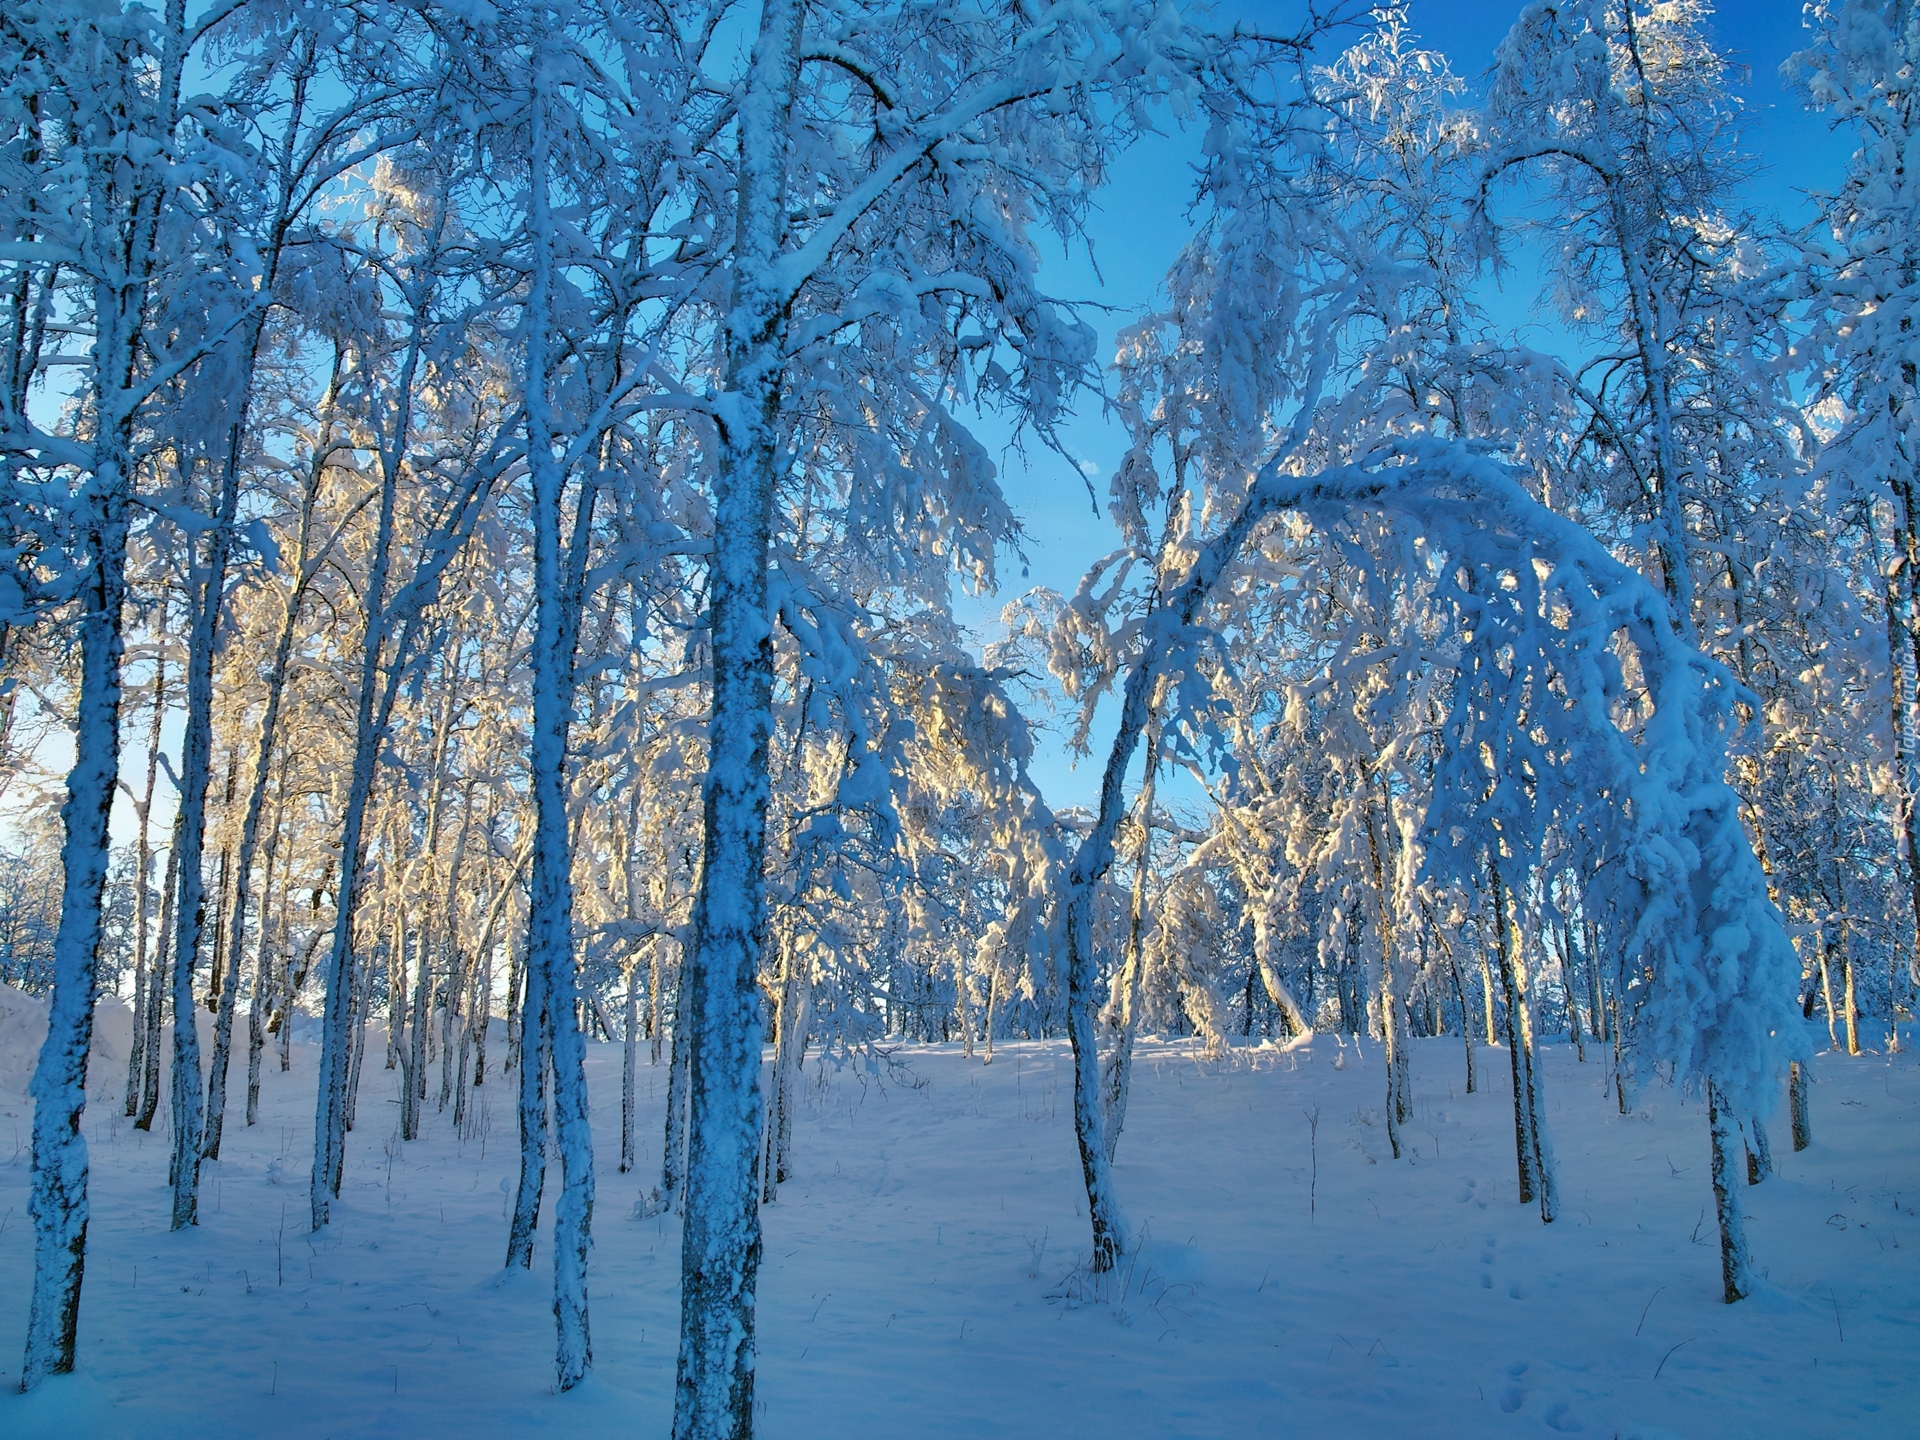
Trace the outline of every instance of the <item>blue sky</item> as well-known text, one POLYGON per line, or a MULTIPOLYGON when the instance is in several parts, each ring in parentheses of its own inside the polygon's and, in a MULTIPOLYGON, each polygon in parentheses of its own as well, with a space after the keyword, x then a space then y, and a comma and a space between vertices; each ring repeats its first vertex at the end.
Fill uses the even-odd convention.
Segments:
MULTIPOLYGON (((1193 137, 1177 134, 1150 138, 1127 155, 1117 168, 1092 225, 1094 256, 1052 254, 1043 271, 1054 294, 1114 307, 1114 313, 1089 316, 1101 331, 1103 354, 1110 354, 1113 333, 1153 299, 1159 280, 1189 232, 1182 217, 1195 145, 1193 137)), ((1717 7, 1712 26, 1723 52, 1746 73, 1738 91, 1749 113, 1748 144, 1761 166, 1747 188, 1751 208, 1794 222, 1811 217, 1807 193, 1831 187, 1843 171, 1848 146, 1820 116, 1806 113, 1779 79, 1779 65, 1806 43, 1799 0, 1728 0, 1717 7)), ((1070 593, 1088 564, 1114 547, 1115 535, 1103 509, 1096 514, 1085 483, 1061 460, 1033 447, 1026 456, 1006 455, 1004 482, 1027 526, 1026 575, 1016 562, 1003 566, 1001 594, 983 605, 966 604, 964 612, 986 639, 999 604, 1038 584, 1070 593)), ((1482 76, 1521 5, 1517 0, 1412 0, 1411 19, 1423 45, 1446 53, 1454 69, 1472 83, 1482 76)), ((1074 766, 1055 736, 1043 736, 1033 772, 1050 805, 1092 804, 1104 755, 1104 731, 1091 757, 1074 766)), ((1093 469, 1092 486, 1104 507, 1106 481, 1124 450, 1124 433, 1089 400, 1064 433, 1073 455, 1093 469)), ((1285 22, 1295 6, 1250 3, 1229 8, 1250 18, 1285 22)), ((1518 270, 1508 280, 1516 317, 1525 310, 1535 277, 1518 270)), ((1533 323, 1550 331, 1552 316, 1540 314, 1533 323)))

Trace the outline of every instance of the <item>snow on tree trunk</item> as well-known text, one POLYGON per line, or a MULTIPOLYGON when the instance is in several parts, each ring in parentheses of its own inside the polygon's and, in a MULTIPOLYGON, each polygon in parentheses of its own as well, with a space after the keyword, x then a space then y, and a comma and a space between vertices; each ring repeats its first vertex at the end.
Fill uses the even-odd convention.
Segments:
POLYGON ((1721 1249, 1723 1296, 1728 1305, 1750 1296, 1753 1284, 1739 1186, 1735 1176, 1735 1152, 1739 1142, 1737 1127, 1731 1114, 1721 1102, 1710 1080, 1708 1094, 1712 1186, 1715 1198, 1721 1249))
POLYGON ((542 978, 553 1081, 554 1122, 562 1169, 562 1188, 555 1211, 554 1306, 557 1328, 556 1376, 561 1391, 576 1387, 591 1366, 587 1287, 594 1185, 584 1042, 579 1026, 572 928, 571 843, 568 824, 566 754, 574 691, 574 661, 581 572, 593 504, 592 483, 582 485, 574 530, 572 564, 563 565, 561 522, 563 472, 556 462, 547 395, 552 223, 549 213, 545 56, 537 52, 534 60, 529 227, 534 259, 526 316, 527 373, 524 399, 533 502, 535 563, 534 712, 529 766, 535 813, 527 931, 527 969, 542 978))
POLYGON ((54 988, 46 1034, 31 1083, 34 1106, 29 1210, 35 1238, 33 1291, 21 1385, 23 1390, 73 1368, 89 1215, 87 1143, 79 1130, 84 1109, 87 1060, 92 1035, 102 903, 108 865, 108 823, 118 771, 118 715, 120 706, 128 482, 121 457, 130 449, 130 435, 121 427, 119 455, 110 455, 96 468, 86 519, 89 559, 80 624, 80 687, 75 726, 76 761, 67 777, 60 919, 54 945, 54 988))
POLYGON ((118 774, 127 550, 142 346, 161 212, 172 184, 170 147, 186 44, 184 0, 170 0, 158 27, 161 51, 153 56, 146 25, 122 27, 108 11, 90 15, 59 35, 80 103, 65 120, 83 154, 83 260, 91 272, 92 348, 88 386, 94 430, 88 469, 71 515, 82 548, 77 587, 80 665, 72 764, 62 811, 62 898, 53 948, 54 984, 47 1031, 29 1088, 34 1100, 29 1210, 35 1237, 34 1279, 21 1389, 73 1368, 88 1221, 88 1150, 81 1130, 110 842, 108 826, 118 774))
POLYGON ((743 1440, 752 1433, 756 1286, 762 1246, 754 1171, 763 1120, 760 1089, 761 1025, 758 978, 766 927, 764 857, 773 663, 767 579, 788 304, 776 265, 787 205, 787 173, 805 13, 803 0, 766 0, 741 99, 737 217, 726 328, 726 376, 717 411, 721 444, 714 500, 714 548, 709 579, 712 690, 702 869, 694 906, 692 944, 684 962, 690 1112, 683 1212, 682 1301, 673 1440, 743 1440))

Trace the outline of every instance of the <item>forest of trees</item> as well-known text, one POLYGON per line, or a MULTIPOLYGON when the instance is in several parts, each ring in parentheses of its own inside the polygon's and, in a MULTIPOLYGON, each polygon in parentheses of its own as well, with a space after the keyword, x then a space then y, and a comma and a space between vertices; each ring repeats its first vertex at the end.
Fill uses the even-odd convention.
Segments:
POLYGON ((1457 1036, 1468 1089, 1512 1086, 1519 1187, 1549 1222, 1559 1205, 1535 1037, 1562 1034, 1612 1065, 1618 1100, 1670 1083, 1705 1096, 1728 1301, 1749 1288, 1740 1190, 1765 1177, 1775 1093, 1804 1144, 1804 1013, 1855 1054, 1911 1006, 1920 956, 1920 515, 1918 10, 1907 0, 1820 0, 1786 75, 1851 159, 1804 229, 1750 208, 1742 74, 1715 48, 1704 0, 1534 0, 1480 76, 1423 47, 1402 10, 1328 1, 1237 26, 1143 0, 327 0, 11 0, 0 9, 0 981, 52 1000, 33 1091, 35 1285, 24 1384, 71 1369, 87 1245, 87 1046, 99 996, 134 1008, 123 1109, 141 1129, 171 1117, 173 1225, 194 1225, 201 1174, 296 1035, 319 1042, 309 1223, 325 1227, 364 1092, 397 1086, 405 1140, 425 1109, 517 1111, 522 1173, 502 1251, 528 1266, 550 1194, 559 1387, 588 1373, 593 1172, 584 1046, 625 1044, 624 1169, 634 1168, 637 1067, 669 1067, 662 1172, 632 1177, 643 1208, 684 1218, 676 1437, 751 1434, 759 1209, 788 1175, 795 1076, 808 1054, 856 1064, 898 1042, 1069 1037, 1094 1269, 1129 1245, 1112 1174, 1137 1034, 1194 1035, 1210 1048, 1333 1029, 1385 1043, 1389 1126, 1407 1122, 1406 1037, 1457 1036), (1078 244, 1121 153, 1156 129, 1194 137, 1191 232, 1154 301, 1103 354, 1090 313, 1043 285, 1042 247, 1078 244), (1127 456, 1101 497, 1112 548, 1071 593, 1001 588, 1023 545, 1017 455, 1049 457, 1070 413, 1104 405, 1127 427, 1127 456), (1103 776, 1094 810, 1048 808, 1028 770, 1050 724, 1103 776), (1556 343, 1528 345, 1489 306, 1531 288, 1556 343), (995 593, 1006 605, 993 634, 958 618, 995 593))

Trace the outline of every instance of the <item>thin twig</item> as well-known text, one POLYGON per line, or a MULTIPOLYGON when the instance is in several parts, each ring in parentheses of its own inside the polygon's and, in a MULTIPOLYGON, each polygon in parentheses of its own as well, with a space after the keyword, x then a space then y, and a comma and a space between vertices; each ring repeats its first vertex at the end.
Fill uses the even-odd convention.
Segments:
POLYGON ((1689 1337, 1670 1348, 1657 1367, 1653 1378, 1657 1380, 1667 1361, 1677 1350, 1686 1344, 1691 1343, 1694 1337, 1689 1337))

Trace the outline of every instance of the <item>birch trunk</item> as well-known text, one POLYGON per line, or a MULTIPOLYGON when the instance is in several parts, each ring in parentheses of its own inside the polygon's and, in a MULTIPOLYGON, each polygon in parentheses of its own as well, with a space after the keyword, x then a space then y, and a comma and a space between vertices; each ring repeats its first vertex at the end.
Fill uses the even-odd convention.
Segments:
POLYGON ((648 1020, 649 1064, 657 1067, 662 1057, 665 1017, 663 1011, 663 969, 660 940, 656 937, 651 947, 649 963, 649 1016, 648 1020))
POLYGON ((1764 1123, 1757 1116, 1750 1116, 1747 1123, 1750 1139, 1748 1154, 1748 1183, 1756 1186, 1774 1173, 1769 1139, 1764 1123))
POLYGON ((1823 932, 1816 938, 1819 949, 1819 970, 1824 1007, 1831 1049, 1837 1051, 1840 1047, 1836 1025, 1837 1018, 1829 962, 1830 942, 1823 932))
POLYGON ((383 731, 377 704, 381 663, 388 632, 386 601, 396 521, 400 467, 410 431, 414 381, 425 346, 425 317, 417 312, 396 382, 399 415, 382 449, 378 519, 365 590, 365 614, 357 692, 353 751, 341 839, 335 915, 325 972, 325 1002, 317 1092, 314 1161, 310 1184, 311 1225, 316 1232, 327 1223, 330 1200, 339 1194, 344 1162, 345 1128, 345 1086, 347 1081, 353 929, 362 880, 365 823, 383 731))
POLYGON ((725 392, 719 397, 721 452, 715 490, 714 553, 709 577, 712 687, 708 772, 703 794, 704 846, 689 949, 682 967, 688 1029, 674 1041, 687 1049, 690 1110, 682 1251, 682 1301, 672 1440, 743 1440, 752 1434, 755 1361, 755 1294, 762 1245, 754 1171, 763 1120, 760 1090, 761 1032, 757 978, 765 941, 766 907, 763 867, 773 666, 767 575, 789 296, 781 288, 777 256, 788 202, 787 171, 805 11, 803 0, 765 0, 741 101, 737 219, 727 320, 725 392))
POLYGON ((1538 1198, 1543 1223, 1552 1223, 1558 1212, 1557 1179, 1549 1145, 1543 1132, 1543 1105, 1533 1048, 1529 1005, 1524 974, 1516 951, 1519 935, 1511 913, 1510 894, 1496 862, 1492 869, 1496 943, 1507 1010, 1507 1037, 1513 1075, 1516 1134, 1522 1204, 1538 1198))
POLYGON ((108 822, 117 776, 128 481, 111 462, 86 519, 92 558, 82 599, 80 689, 76 718, 76 759, 67 779, 62 856, 63 890, 55 948, 55 983, 45 1038, 33 1077, 32 1175, 29 1206, 36 1236, 33 1292, 21 1387, 28 1390, 49 1375, 72 1371, 88 1223, 88 1149, 80 1128, 84 1108, 87 1059, 92 1035, 102 903, 108 863, 108 822))
POLYGON ((776 1034, 769 1088, 770 1106, 765 1141, 766 1157, 762 1166, 762 1201, 769 1204, 777 1198, 777 1186, 789 1177, 795 1081, 803 1057, 811 1008, 811 961, 802 957, 802 947, 790 939, 782 948, 781 986, 776 1014, 776 1034))
POLYGON ((158 1000, 157 987, 153 981, 154 961, 149 952, 148 912, 150 904, 152 858, 150 839, 151 808, 157 784, 162 722, 165 708, 165 656, 156 656, 152 717, 149 731, 146 775, 142 797, 136 809, 137 820, 134 1002, 124 1112, 129 1119, 140 1114, 146 1051, 147 1008, 158 1000))
MULTIPOLYGON (((34 1107, 29 1205, 35 1246, 33 1291, 21 1379, 23 1391, 73 1367, 89 1214, 87 1144, 81 1132, 109 851, 109 820, 118 774, 128 511, 132 492, 137 373, 161 206, 169 182, 157 167, 135 166, 131 182, 122 169, 124 157, 150 139, 156 155, 172 132, 185 46, 184 0, 167 0, 153 137, 143 137, 126 123, 126 106, 103 106, 83 142, 95 275, 91 392, 97 429, 89 481, 80 491, 74 517, 86 554, 78 593, 80 674, 75 720, 75 756, 62 809, 62 898, 54 945, 54 985, 45 1037, 30 1086, 34 1107)), ((140 89, 133 44, 101 46, 110 73, 100 80, 132 95, 140 89)))
POLYGON ((1378 910, 1377 920, 1381 959, 1381 994, 1382 1026, 1387 1076, 1386 1117, 1392 1158, 1402 1158, 1400 1126, 1411 1118, 1409 1071, 1402 994, 1398 983, 1396 934, 1392 916, 1392 893, 1378 833, 1378 817, 1372 780, 1369 776, 1366 803, 1366 831, 1378 910))
POLYGON ((273 883, 281 831, 285 822, 286 782, 286 762, 283 754, 278 779, 274 822, 269 832, 264 860, 258 936, 255 951, 253 989, 249 1011, 247 1082, 245 1124, 250 1127, 257 1123, 262 1060, 267 1034, 267 1021, 274 983, 271 953, 270 909, 273 898, 273 883))
POLYGON ((161 978, 168 973, 172 948, 172 922, 177 884, 177 851, 173 848, 171 831, 168 858, 164 869, 156 953, 152 980, 153 994, 146 1018, 147 1033, 144 1051, 141 1109, 135 1124, 135 1129, 150 1132, 157 1113, 160 1094, 160 1055, 167 1000, 167 989, 161 978))
POLYGON ((93 498, 85 510, 90 561, 81 600, 80 643, 81 682, 76 715, 76 754, 63 807, 62 901, 54 948, 55 981, 46 1034, 31 1084, 34 1107, 29 1208, 35 1236, 34 1282, 21 1388, 29 1390, 47 1376, 73 1370, 88 1223, 88 1148, 80 1130, 96 993, 101 914, 109 851, 108 823, 117 777, 129 477, 124 466, 131 446, 129 414, 113 456, 96 472, 93 498))
MULTIPOLYGON (((1466 1054, 1466 1094, 1476 1093, 1478 1088, 1478 1065, 1474 1039, 1474 1023, 1470 1013, 1458 960, 1451 943, 1435 926, 1434 933, 1438 939, 1446 959, 1455 991, 1461 1018, 1462 1033, 1466 1054)), ((1427 916, 1430 925, 1433 917, 1427 916)))
POLYGON ((663 1210, 671 1211, 683 1202, 688 1144, 688 1068, 690 1060, 690 1042, 688 1038, 688 1011, 689 995, 683 960, 681 981, 676 987, 670 1037, 668 1089, 663 1128, 662 1173, 659 1204, 663 1210))
POLYGON ((1709 1123, 1711 1147, 1711 1174, 1720 1236, 1724 1301, 1732 1304, 1750 1295, 1753 1284, 1740 1195, 1734 1177, 1734 1150, 1737 1143, 1737 1133, 1732 1117, 1718 1102, 1716 1090, 1709 1082, 1709 1123))
POLYGON ((565 476, 556 460, 546 392, 551 246, 544 57, 535 56, 532 125, 531 227, 534 257, 527 318, 526 423, 533 498, 536 606, 533 670, 534 708, 530 776, 536 815, 528 909, 527 972, 542 975, 550 1035, 554 1117, 562 1169, 562 1187, 555 1213, 554 1305, 557 1327, 556 1376, 561 1391, 576 1387, 592 1364, 587 1289, 594 1183, 583 1035, 578 1024, 572 929, 571 843, 567 810, 566 752, 574 689, 574 657, 594 494, 591 480, 581 485, 570 554, 562 558, 561 503, 565 476))
POLYGON ((533 1240, 543 1192, 549 1133, 546 1088, 550 1049, 549 1003, 544 974, 531 964, 523 965, 524 991, 521 1003, 521 1038, 518 1075, 518 1110, 520 1141, 520 1166, 507 1249, 506 1267, 531 1268, 533 1240))
POLYGON ((1151 866, 1152 814, 1158 767, 1158 733, 1150 720, 1146 741, 1142 787, 1138 803, 1138 821, 1141 832, 1130 903, 1127 952, 1120 973, 1116 975, 1108 1007, 1115 1033, 1104 1076, 1103 1093, 1104 1148, 1108 1162, 1112 1162, 1125 1120, 1137 1019, 1136 999, 1142 976, 1147 881, 1151 866))
MULTIPOLYGON (((192 988, 207 920, 203 864, 207 823, 207 792, 211 777, 213 665, 219 643, 230 543, 237 514, 240 461, 253 382, 254 358, 260 331, 256 322, 248 339, 222 468, 215 494, 215 513, 203 560, 198 558, 198 541, 189 544, 196 559, 189 585, 190 627, 185 683, 186 713, 179 808, 180 892, 177 904, 174 967, 174 1034, 171 1095, 173 1135, 171 1228, 197 1224, 198 1185, 208 1103, 203 1096, 199 1040, 192 988)), ((225 1055, 232 1031, 230 1005, 216 1020, 217 1080, 224 1112, 225 1055)), ((219 1004, 210 990, 210 1009, 219 1004)), ((216 976, 223 957, 215 955, 216 976)))
POLYGON ((635 1167, 635 1131, 637 1096, 637 1033, 639 1021, 638 980, 640 967, 636 957, 627 967, 624 1009, 622 1075, 621 1140, 619 1173, 630 1173, 635 1167))

